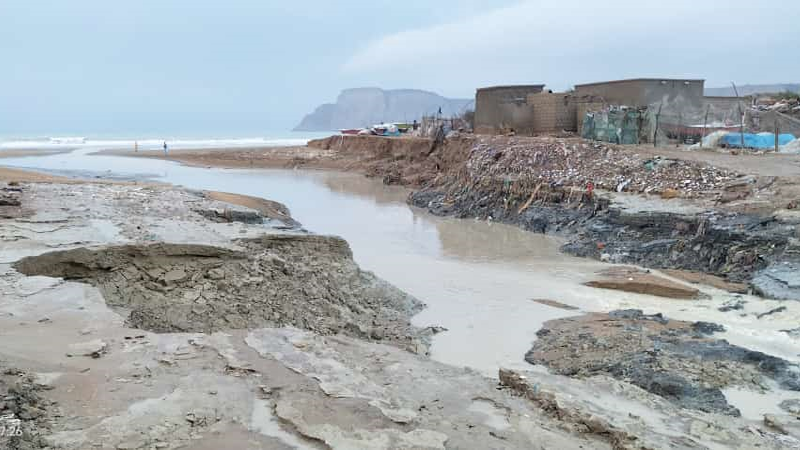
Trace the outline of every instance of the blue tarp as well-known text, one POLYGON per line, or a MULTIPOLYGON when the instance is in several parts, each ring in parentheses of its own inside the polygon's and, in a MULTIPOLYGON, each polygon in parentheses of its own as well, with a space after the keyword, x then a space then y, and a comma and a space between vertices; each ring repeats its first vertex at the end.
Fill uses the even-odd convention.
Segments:
MULTIPOLYGON (((775 147, 775 135, 772 133, 762 133, 756 134, 748 133, 744 133, 744 148, 767 149, 771 149, 775 147)), ((742 133, 729 133, 722 137, 720 144, 729 147, 742 147, 742 133)), ((796 138, 791 134, 779 134, 778 139, 779 146, 786 145, 796 138)))

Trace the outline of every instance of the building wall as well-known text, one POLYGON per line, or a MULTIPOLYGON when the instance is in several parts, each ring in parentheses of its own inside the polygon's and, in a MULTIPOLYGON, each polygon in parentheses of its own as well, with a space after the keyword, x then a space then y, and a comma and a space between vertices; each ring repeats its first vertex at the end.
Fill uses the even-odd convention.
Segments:
POLYGON ((542 133, 568 131, 580 131, 584 116, 587 110, 602 108, 603 104, 599 97, 590 95, 582 96, 569 93, 541 93, 528 95, 528 102, 533 108, 533 128, 536 133, 542 133))
POLYGON ((533 121, 533 109, 527 102, 527 95, 534 93, 540 93, 543 89, 544 85, 523 85, 519 86, 503 86, 478 89, 476 93, 475 112, 475 133, 480 134, 497 134, 513 128, 518 134, 530 134, 534 132, 532 127, 533 121))
POLYGON ((527 95, 527 103, 533 107, 533 130, 538 133, 549 132, 558 132, 564 130, 572 131, 577 130, 576 115, 576 104, 570 101, 570 95, 562 93, 540 93, 527 95))
POLYGON ((646 79, 632 79, 579 85, 575 86, 576 94, 581 95, 593 94, 602 97, 605 102, 610 104, 623 105, 635 107, 659 104, 670 105, 684 105, 688 107, 703 107, 704 80, 646 79))
POLYGON ((704 108, 709 105, 712 110, 739 110, 739 104, 741 104, 742 111, 749 106, 750 99, 746 97, 741 99, 734 97, 712 96, 703 96, 703 102, 704 108))

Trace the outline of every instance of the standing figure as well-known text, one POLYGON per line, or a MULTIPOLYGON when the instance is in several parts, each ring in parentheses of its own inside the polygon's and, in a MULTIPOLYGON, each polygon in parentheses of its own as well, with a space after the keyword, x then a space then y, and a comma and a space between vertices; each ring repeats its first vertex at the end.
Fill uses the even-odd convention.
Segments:
POLYGON ((167 156, 168 154, 168 147, 166 141, 164 141, 163 144, 164 155, 167 156))

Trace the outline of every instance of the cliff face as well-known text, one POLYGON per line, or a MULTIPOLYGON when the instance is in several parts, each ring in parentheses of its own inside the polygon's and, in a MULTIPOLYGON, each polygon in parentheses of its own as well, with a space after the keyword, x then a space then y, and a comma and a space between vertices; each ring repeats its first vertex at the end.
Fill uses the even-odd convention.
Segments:
POLYGON ((379 88, 357 88, 343 90, 338 97, 336 103, 320 105, 313 113, 306 115, 294 131, 330 131, 345 128, 360 128, 383 122, 398 122, 418 120, 424 115, 436 113, 440 107, 444 116, 458 115, 471 106, 472 99, 449 99, 434 93, 420 90, 403 89, 395 90, 383 90, 379 88))

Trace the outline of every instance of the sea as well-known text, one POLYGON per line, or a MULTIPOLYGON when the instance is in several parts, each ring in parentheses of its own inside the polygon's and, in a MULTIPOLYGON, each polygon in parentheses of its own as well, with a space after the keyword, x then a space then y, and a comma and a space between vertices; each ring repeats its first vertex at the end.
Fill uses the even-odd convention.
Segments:
POLYGON ((309 140, 329 136, 334 132, 305 132, 278 131, 274 132, 254 133, 248 135, 238 136, 206 134, 176 134, 172 135, 132 134, 125 133, 113 134, 46 134, 23 136, 25 135, 0 135, 0 152, 10 150, 67 150, 81 148, 118 149, 161 150, 165 141, 170 149, 238 148, 305 145, 309 140))

